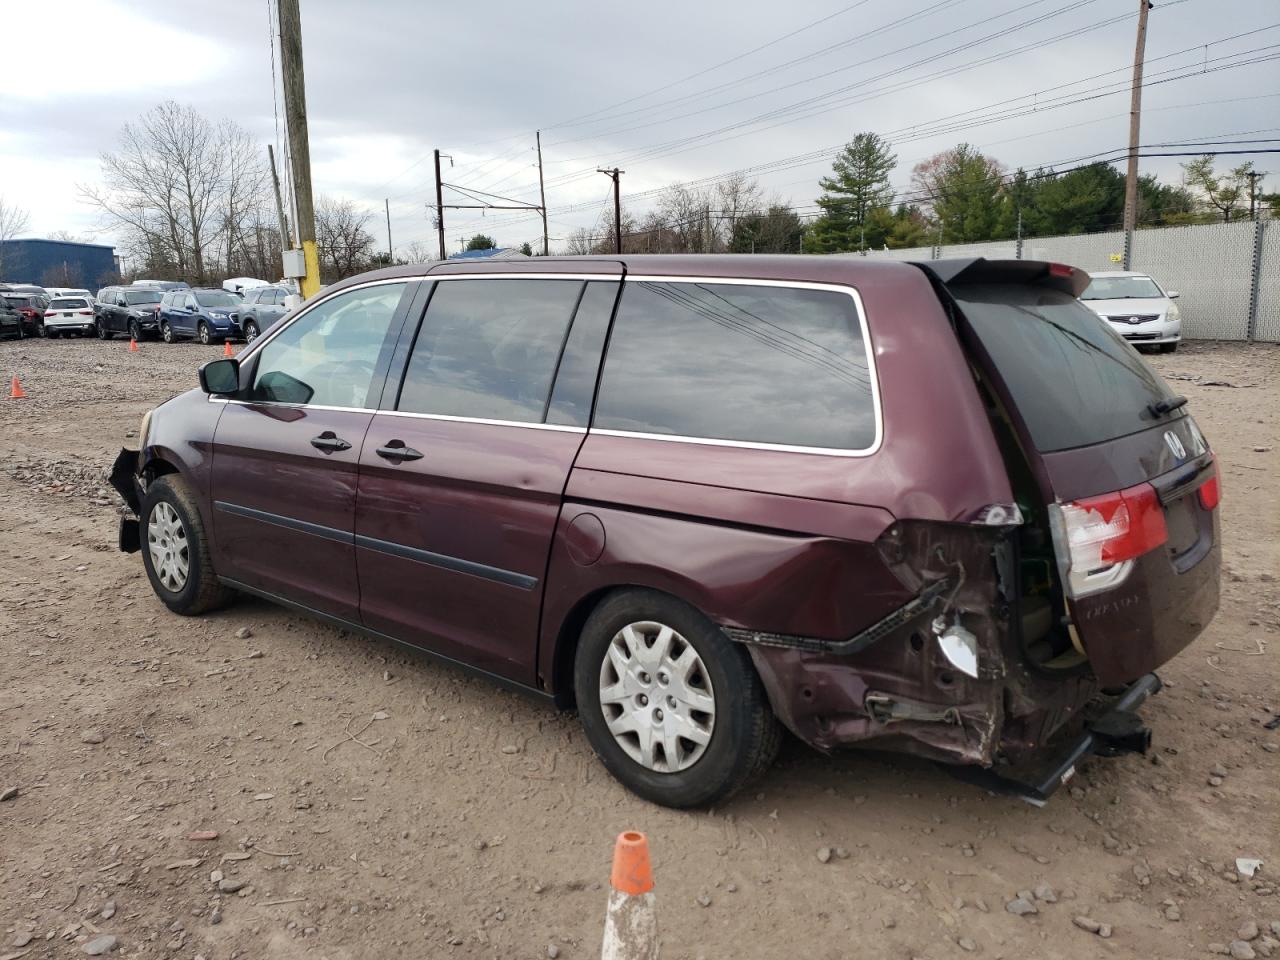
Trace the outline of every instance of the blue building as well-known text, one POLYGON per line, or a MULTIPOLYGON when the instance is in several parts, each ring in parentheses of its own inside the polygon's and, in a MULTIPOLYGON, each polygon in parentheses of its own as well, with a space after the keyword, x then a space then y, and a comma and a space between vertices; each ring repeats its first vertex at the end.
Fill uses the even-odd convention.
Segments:
POLYGON ((0 242, 0 282, 25 283, 56 287, 82 287, 96 291, 99 287, 118 281, 118 269, 113 246, 42 239, 18 239, 0 242))
POLYGON ((485 260, 492 259, 496 260, 527 259, 526 255, 513 248, 487 248, 489 249, 467 250, 449 255, 448 260, 485 260))

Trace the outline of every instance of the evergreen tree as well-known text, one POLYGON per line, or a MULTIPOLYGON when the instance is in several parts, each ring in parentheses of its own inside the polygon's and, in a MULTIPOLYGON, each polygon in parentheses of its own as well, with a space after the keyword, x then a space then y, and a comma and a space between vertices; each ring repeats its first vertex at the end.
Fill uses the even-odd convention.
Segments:
POLYGON ((835 158, 832 175, 822 179, 819 184, 825 193, 816 201, 823 212, 805 236, 805 252, 823 253, 881 247, 887 235, 886 231, 872 228, 872 211, 885 208, 891 203, 893 194, 889 178, 898 161, 889 143, 873 132, 864 132, 856 135, 835 158))

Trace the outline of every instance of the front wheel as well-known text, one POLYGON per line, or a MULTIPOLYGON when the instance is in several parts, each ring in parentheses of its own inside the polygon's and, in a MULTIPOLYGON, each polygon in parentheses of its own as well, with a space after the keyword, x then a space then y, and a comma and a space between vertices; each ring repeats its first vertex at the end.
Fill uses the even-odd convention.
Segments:
POLYGON ((160 329, 162 340, 166 343, 170 343, 171 344, 175 342, 175 337, 171 326, 167 320, 161 322, 160 329))
POLYGON ((188 485, 178 475, 170 474, 156 479, 148 488, 143 500, 140 517, 144 541, 142 550, 144 566, 154 591, 170 610, 183 615, 197 615, 224 605, 233 598, 233 592, 219 584, 210 557, 207 538, 202 519, 188 485))
POLYGON ((112 339, 112 333, 107 330, 105 323, 101 318, 95 323, 97 338, 104 341, 112 339))
POLYGON ((726 799, 774 762, 782 733, 746 649, 728 639, 718 627, 693 608, 672 597, 648 590, 629 590, 612 595, 597 607, 584 627, 575 658, 575 690, 580 718, 593 749, 610 773, 637 795, 661 805, 679 808, 710 805, 726 799))
POLYGON ((199 342, 205 345, 211 344, 213 339, 209 326, 206 322, 200 320, 197 330, 199 342))
POLYGON ((259 330, 255 322, 251 320, 246 323, 244 330, 245 340, 246 344, 252 343, 259 335, 259 330))
POLYGON ((135 341, 141 341, 143 338, 141 330, 136 320, 130 320, 128 326, 128 331, 131 338, 135 341))

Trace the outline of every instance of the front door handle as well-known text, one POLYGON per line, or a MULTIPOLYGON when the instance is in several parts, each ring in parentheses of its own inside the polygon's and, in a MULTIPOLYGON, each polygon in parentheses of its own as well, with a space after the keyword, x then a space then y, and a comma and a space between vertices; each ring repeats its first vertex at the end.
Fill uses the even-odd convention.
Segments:
POLYGON ((310 442, 312 446, 327 453, 348 450, 351 448, 351 444, 343 439, 338 437, 331 431, 326 431, 319 436, 312 438, 310 442))
POLYGON ((421 459, 424 455, 419 451, 407 446, 401 440, 390 440, 387 445, 377 448, 375 452, 381 457, 396 463, 421 459))

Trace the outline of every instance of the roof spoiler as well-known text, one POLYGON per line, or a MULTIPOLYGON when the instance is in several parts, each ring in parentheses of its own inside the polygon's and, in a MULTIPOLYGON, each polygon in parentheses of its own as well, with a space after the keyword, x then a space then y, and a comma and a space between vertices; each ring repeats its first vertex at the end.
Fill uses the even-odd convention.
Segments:
POLYGON ((1089 273, 1066 264, 1030 260, 990 260, 983 258, 958 258, 927 261, 911 261, 914 265, 933 277, 941 284, 949 286, 979 283, 1020 283, 1046 286, 1078 297, 1090 283, 1089 273))

